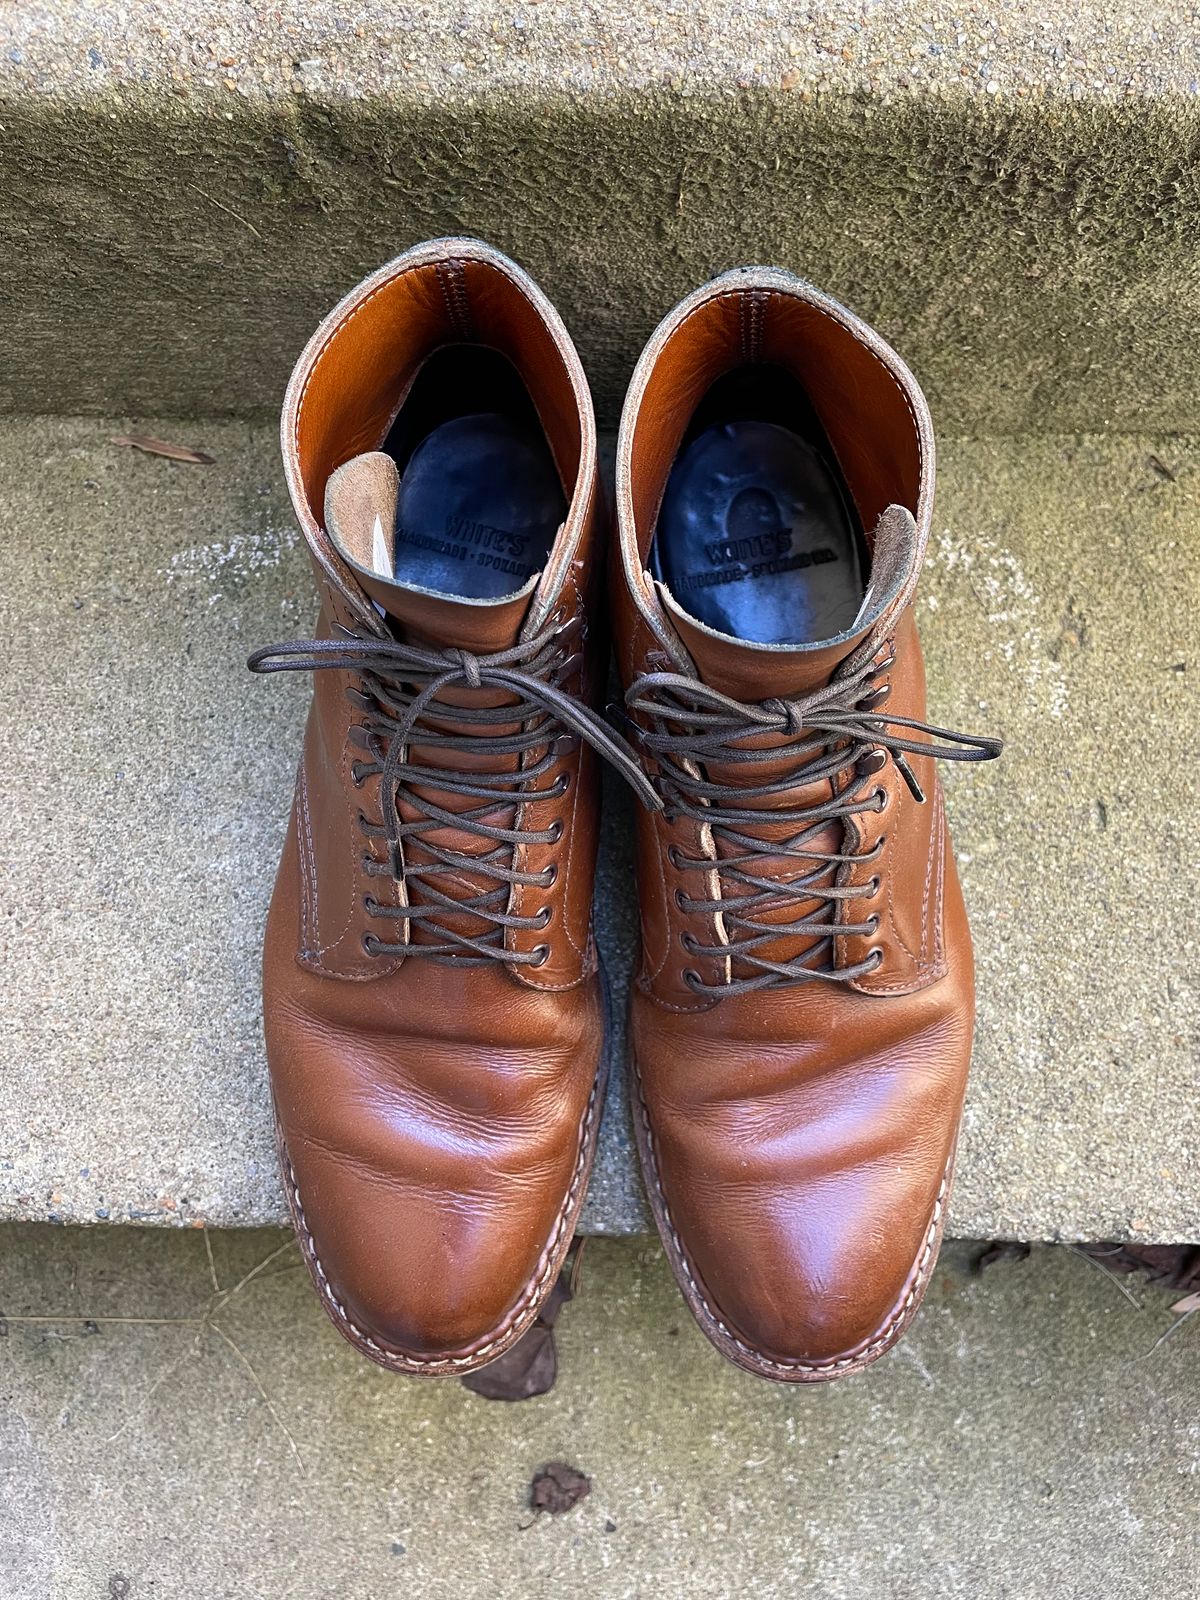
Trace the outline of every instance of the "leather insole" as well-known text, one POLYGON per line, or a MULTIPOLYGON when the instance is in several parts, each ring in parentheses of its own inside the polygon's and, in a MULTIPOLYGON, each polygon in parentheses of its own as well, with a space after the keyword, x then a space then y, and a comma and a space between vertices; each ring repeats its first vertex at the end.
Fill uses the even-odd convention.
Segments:
POLYGON ((852 627, 864 597, 865 551, 860 524, 826 440, 801 388, 777 369, 743 369, 716 385, 699 410, 672 468, 659 515, 651 557, 652 569, 686 611, 712 629, 753 643, 808 644, 832 638, 852 627))
POLYGON ((400 476, 395 543, 395 576, 398 581, 457 597, 488 600, 514 594, 543 566, 568 507, 562 481, 532 399, 515 366, 498 351, 476 344, 453 344, 437 350, 424 361, 382 447, 395 459, 400 476))
POLYGON ((521 422, 493 412, 462 416, 436 426, 413 450, 400 480, 395 539, 395 576, 399 581, 458 597, 490 599, 513 594, 544 564, 567 507, 554 463, 542 436, 521 422))

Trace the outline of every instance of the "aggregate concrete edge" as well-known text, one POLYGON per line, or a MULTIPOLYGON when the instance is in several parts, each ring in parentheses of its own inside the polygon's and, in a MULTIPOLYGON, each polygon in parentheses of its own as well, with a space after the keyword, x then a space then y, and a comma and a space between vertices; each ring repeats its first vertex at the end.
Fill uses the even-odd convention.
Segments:
POLYGON ((562 0, 496 5, 493 0, 433 0, 402 10, 383 0, 359 0, 351 14, 339 0, 281 0, 274 4, 205 9, 183 0, 144 0, 115 10, 67 0, 35 0, 0 17, 0 74, 23 91, 90 98, 105 90, 160 85, 174 93, 208 92, 236 97, 270 97, 300 90, 344 97, 372 97, 397 91, 459 99, 484 87, 608 90, 666 87, 686 93, 774 87, 799 94, 862 91, 883 97, 912 91, 987 96, 1123 97, 1196 92, 1195 13, 1190 5, 1145 6, 1087 0, 1065 12, 1028 0, 999 0, 990 7, 932 7, 910 0, 866 7, 857 0, 828 0, 818 9, 714 0, 702 6, 603 0, 581 5, 562 0))
POLYGON ((1194 1594, 1198 1320, 1172 1316, 1173 1295, 1131 1280, 1118 1285, 1065 1249, 977 1271, 969 1247, 947 1248, 920 1316, 904 1342, 866 1374, 813 1393, 786 1393, 723 1362, 688 1316, 656 1244, 597 1242, 587 1248, 578 1295, 556 1324, 558 1379, 550 1393, 517 1405, 492 1404, 455 1383, 405 1382, 365 1362, 334 1333, 282 1235, 250 1231, 199 1238, 0 1227, 0 1305, 7 1316, 0 1434, 0 1593, 8 1600, 88 1600, 120 1594, 164 1600, 375 1600, 395 1592, 428 1600, 528 1600, 581 1592, 600 1600, 864 1600, 1112 1600, 1160 1600, 1194 1594), (564 1515, 532 1515, 528 1502, 532 1475, 555 1459, 586 1473, 591 1492, 564 1515))

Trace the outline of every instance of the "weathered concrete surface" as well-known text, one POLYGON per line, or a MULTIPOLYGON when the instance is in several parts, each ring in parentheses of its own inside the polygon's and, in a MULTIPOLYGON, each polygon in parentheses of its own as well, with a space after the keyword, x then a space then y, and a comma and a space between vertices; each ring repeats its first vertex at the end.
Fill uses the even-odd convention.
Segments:
POLYGON ((327 1323, 290 1246, 275 1232, 213 1237, 214 1287, 200 1235, 0 1229, 0 1309, 8 1316, 0 1407, 0 1600, 200 1600, 376 1600, 396 1593, 424 1600, 546 1600, 578 1591, 602 1600, 900 1600, 1189 1600, 1196 1592, 1196 1486, 1200 1463, 1200 1317, 1180 1324, 1163 1292, 1130 1285, 1136 1306, 1091 1263, 1058 1249, 971 1276, 969 1247, 949 1246, 920 1317, 904 1343, 866 1375, 816 1393, 779 1390, 725 1365, 691 1323, 657 1249, 639 1241, 590 1245, 580 1295, 559 1321, 560 1380, 550 1396, 513 1406, 484 1402, 454 1383, 399 1380, 362 1361, 327 1323), (556 1458, 588 1474, 592 1493, 564 1516, 535 1518, 526 1506, 531 1475, 556 1458), (227 1293, 262 1262, 270 1263, 235 1295, 227 1293))
POLYGON ((840 0, 812 9, 718 0, 706 6, 440 1, 400 10, 381 1, 224 7, 209 15, 183 0, 120 9, 60 3, 6 7, 0 19, 0 237, 5 241, 7 357, 0 380, 0 405, 12 410, 245 414, 276 405, 290 362, 319 316, 361 275, 420 237, 476 231, 515 254, 544 282, 575 332, 609 422, 640 342, 677 297, 719 269, 760 259, 792 267, 838 295, 898 341, 923 377, 949 431, 1167 431, 1200 428, 1200 277, 1193 237, 1200 196, 1200 105, 1194 8, 1091 1, 1065 11, 1017 0, 980 10, 840 0))
MULTIPOLYGON (((218 465, 199 469, 133 455, 107 442, 124 424, 44 420, 9 424, 0 435, 0 494, 8 559, 0 583, 5 715, 0 725, 6 964, 0 1085, 0 1214, 34 1219, 256 1222, 281 1218, 259 1033, 258 944, 288 805, 306 683, 251 679, 242 666, 249 648, 308 628, 311 585, 282 491, 271 430, 232 422, 141 423, 211 451, 218 465)), ((976 933, 981 1016, 952 1229, 967 1236, 1200 1239, 1198 918, 1192 857, 1200 825, 1200 613, 1200 446, 1121 438, 944 444, 941 498, 922 607, 934 715, 948 726, 995 731, 1010 741, 1000 764, 946 771, 947 791, 976 933)), ((636 1231, 646 1221, 628 1159, 623 1085, 619 1073, 585 1227, 636 1231)), ((619 992, 631 961, 635 926, 620 785, 614 785, 598 922, 619 992)))
POLYGON ((5 20, 8 79, 26 90, 90 98, 101 88, 130 89, 158 82, 184 95, 204 91, 271 100, 307 88, 344 98, 388 94, 398 83, 434 98, 456 99, 487 87, 610 90, 668 87, 684 92, 755 87, 808 91, 867 91, 887 98, 916 89, 1032 97, 1052 93, 1114 97, 1196 91, 1195 13, 1188 5, 1080 4, 1067 17, 1031 0, 999 0, 987 10, 895 0, 886 7, 834 0, 813 8, 740 0, 711 0, 704 6, 600 0, 584 5, 555 0, 497 6, 493 0, 427 0, 417 9, 402 13, 384 0, 359 0, 350 17, 339 0, 295 0, 207 13, 185 0, 142 0, 115 13, 69 0, 31 0, 5 20))

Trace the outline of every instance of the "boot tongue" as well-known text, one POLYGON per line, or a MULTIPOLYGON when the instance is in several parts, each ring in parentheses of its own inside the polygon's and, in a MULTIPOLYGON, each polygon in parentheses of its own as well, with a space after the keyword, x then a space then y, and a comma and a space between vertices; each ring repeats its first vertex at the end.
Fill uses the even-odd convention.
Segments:
POLYGON ((539 574, 533 573, 518 593, 496 599, 462 599, 403 582, 395 576, 395 538, 400 482, 395 460, 381 452, 368 452, 345 463, 329 478, 325 500, 325 529, 332 543, 353 569, 358 582, 383 614, 399 625, 401 635, 440 648, 458 647, 481 654, 505 650, 517 642, 539 574))
MULTIPOLYGON (((858 614, 848 631, 835 638, 805 646, 756 646, 709 629, 683 611, 664 588, 662 601, 704 684, 752 704, 773 698, 796 698, 826 684, 837 667, 865 640, 900 595, 915 566, 918 534, 910 512, 893 505, 882 514, 872 539, 870 576, 858 614)), ((760 959, 785 963, 804 959, 825 942, 821 936, 795 928, 804 918, 829 913, 829 903, 818 898, 802 900, 783 894, 756 907, 753 916, 760 926, 778 925, 780 933, 757 950, 760 959)), ((787 843, 796 825, 777 817, 777 809, 820 805, 832 796, 827 781, 748 800, 749 809, 763 811, 762 823, 739 825, 765 842, 787 843)), ((779 746, 779 763, 706 762, 707 778, 738 789, 785 779, 792 765, 788 739, 763 736, 756 746, 779 746)), ((843 824, 833 820, 808 840, 807 848, 835 855, 843 848, 843 824)), ((741 855, 745 845, 718 832, 714 841, 716 858, 741 855)), ((762 870, 783 884, 809 870, 805 865, 762 870)), ((733 959, 728 970, 733 978, 753 977, 759 968, 733 959)), ((836 880, 836 862, 824 874, 825 886, 836 880)))
MULTIPOLYGON (((501 651, 516 645, 539 574, 533 574, 519 593, 493 600, 464 600, 398 580, 394 574, 400 480, 394 460, 381 452, 369 452, 346 463, 330 477, 325 498, 325 526, 328 537, 353 570, 360 585, 403 640, 429 647, 464 649, 479 655, 501 651)), ((496 891, 496 878, 461 866, 450 876, 438 870, 438 850, 451 849, 467 857, 489 855, 495 847, 490 838, 449 824, 408 840, 404 858, 415 871, 404 888, 411 906, 443 906, 436 919, 414 923, 410 937, 416 944, 438 944, 448 932, 483 939, 495 931, 495 924, 470 912, 444 910, 444 895, 471 897, 496 891)), ((398 816, 404 824, 422 821, 425 800, 450 813, 470 811, 479 804, 476 796, 425 784, 419 792, 397 796, 398 816)), ((434 764, 450 759, 466 774, 517 769, 517 758, 461 750, 448 758, 440 747, 412 744, 413 759, 434 764)), ((481 703, 500 706, 510 698, 504 691, 452 685, 437 697, 438 722, 446 731, 470 732, 470 727, 454 723, 453 707, 481 703)), ((483 819, 490 825, 512 827, 516 802, 498 794, 496 808, 483 819)))
POLYGON ((738 700, 755 703, 777 697, 797 697, 827 684, 835 669, 867 636, 899 592, 912 567, 917 545, 917 528, 911 513, 895 504, 882 513, 871 541, 870 578, 857 616, 850 630, 832 639, 803 645, 756 645, 709 628, 685 611, 662 582, 657 585, 664 609, 705 684, 738 700))

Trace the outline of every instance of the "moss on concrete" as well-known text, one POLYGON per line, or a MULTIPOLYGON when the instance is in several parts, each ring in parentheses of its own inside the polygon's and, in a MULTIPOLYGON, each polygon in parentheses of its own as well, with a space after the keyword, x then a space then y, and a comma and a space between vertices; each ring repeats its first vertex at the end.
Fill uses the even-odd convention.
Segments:
POLYGON ((850 304, 889 334, 923 378, 941 425, 957 432, 1172 430, 1200 426, 1200 282, 1194 236, 1200 205, 1200 99, 1187 93, 985 92, 944 82, 890 97, 853 83, 797 90, 751 84, 711 70, 696 85, 628 87, 619 69, 586 86, 518 82, 481 69, 464 78, 382 77, 346 94, 322 82, 251 96, 196 82, 107 83, 87 96, 12 80, 0 109, 0 232, 6 240, 6 343, 0 409, 243 415, 274 407, 293 359, 320 314, 363 273, 417 239, 448 232, 478 232, 522 260, 556 299, 579 343, 605 419, 614 419, 624 380, 647 332, 683 291, 730 264, 767 260, 796 269, 850 304))

